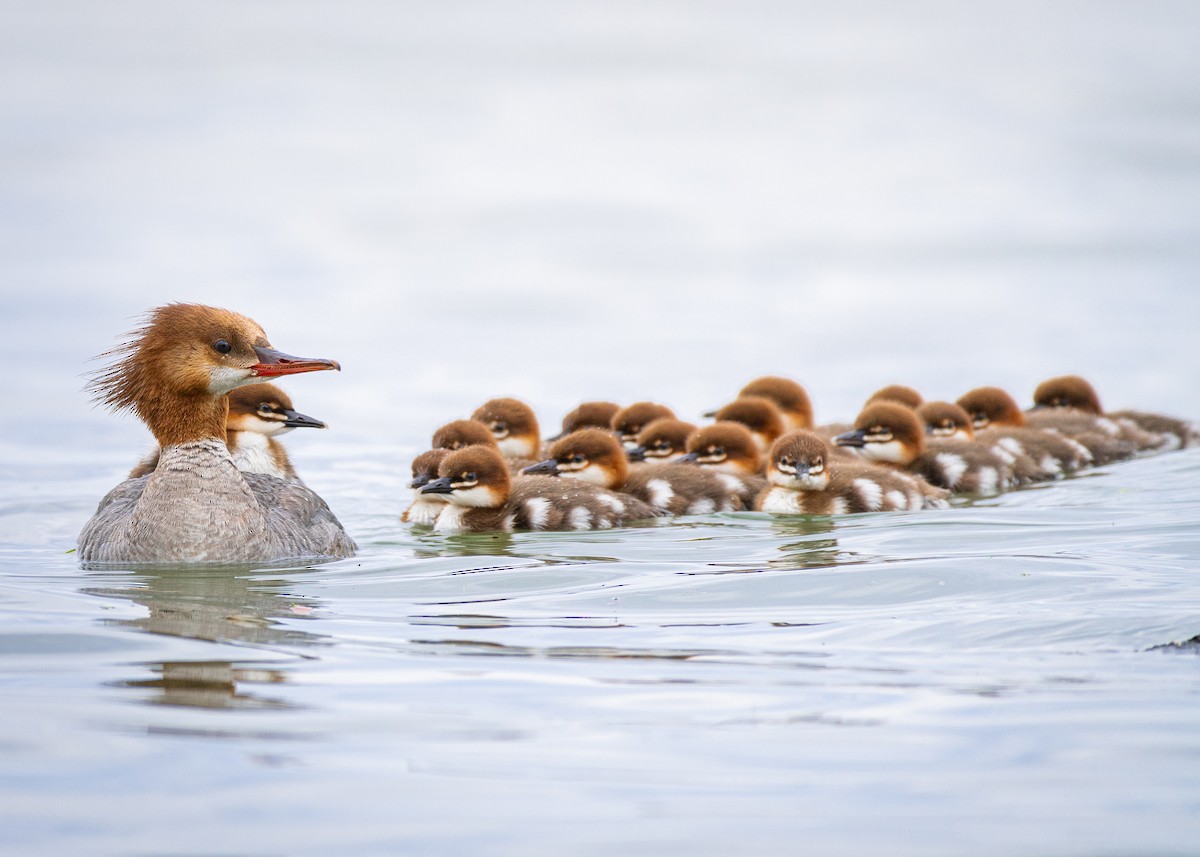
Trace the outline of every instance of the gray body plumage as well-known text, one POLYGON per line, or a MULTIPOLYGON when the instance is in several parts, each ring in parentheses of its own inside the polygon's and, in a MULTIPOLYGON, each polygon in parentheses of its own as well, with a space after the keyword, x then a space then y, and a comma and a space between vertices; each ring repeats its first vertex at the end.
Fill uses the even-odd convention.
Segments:
POLYGON ((212 562, 227 563, 269 561, 296 558, 352 556, 357 547, 322 499, 307 487, 270 476, 239 472, 223 439, 207 438, 164 448, 154 471, 146 476, 126 480, 108 493, 78 538, 79 560, 86 562, 212 562))

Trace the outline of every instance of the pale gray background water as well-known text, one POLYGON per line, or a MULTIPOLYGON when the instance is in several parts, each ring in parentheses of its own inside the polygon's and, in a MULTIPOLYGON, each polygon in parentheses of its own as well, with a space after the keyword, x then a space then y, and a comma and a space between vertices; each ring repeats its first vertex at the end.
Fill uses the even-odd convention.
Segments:
POLYGON ((742 3, 5 3, 0 3, 0 359, 8 367, 0 455, 0 846, 18 854, 639 853, 864 853, 1195 854, 1200 814, 1196 654, 1152 647, 1199 634, 1196 452, 1116 466, 1090 477, 939 513, 789 522, 745 514, 597 535, 443 540, 400 528, 408 462, 436 426, 496 394, 521 395, 551 424, 582 398, 659 399, 694 417, 764 371, 791 374, 811 390, 819 419, 847 419, 875 386, 903 380, 938 398, 996 382, 1025 400, 1039 379, 1071 370, 1092 377, 1106 402, 1199 417, 1200 9, 1189 3, 860 4, 742 3), (95 503, 149 443, 137 421, 90 409, 81 377, 144 309, 170 300, 205 301, 251 314, 283 350, 340 358, 346 371, 289 382, 299 409, 330 421, 331 432, 289 435, 293 458, 365 546, 361 558, 312 570, 82 573, 65 553, 95 503))

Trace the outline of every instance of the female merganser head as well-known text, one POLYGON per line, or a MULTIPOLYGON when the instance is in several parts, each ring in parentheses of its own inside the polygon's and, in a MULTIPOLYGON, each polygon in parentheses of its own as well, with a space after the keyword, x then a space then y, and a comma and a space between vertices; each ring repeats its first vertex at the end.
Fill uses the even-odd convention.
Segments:
POLYGON ((642 401, 623 407, 613 415, 609 426, 628 450, 637 445, 637 436, 646 425, 658 418, 675 418, 675 413, 666 405, 646 401, 642 401))
POLYGON ((542 476, 510 476, 507 464, 495 449, 473 446, 449 453, 439 466, 439 476, 420 489, 422 497, 441 493, 448 502, 433 525, 436 531, 448 533, 522 529, 543 530, 584 530, 620 526, 624 521, 653 517, 653 510, 637 499, 581 482, 542 476))
POLYGON ((1090 383, 1082 377, 1074 375, 1067 375, 1048 379, 1039 384, 1034 393, 1034 408, 1071 408, 1098 416, 1103 414, 1098 395, 1090 383))
POLYGON ((965 410, 971 417, 973 428, 978 431, 992 426, 1015 428, 1025 426, 1027 422, 1025 415, 1013 397, 1006 391, 1001 388, 992 386, 973 388, 957 400, 957 404, 965 410))
POLYGON ((539 424, 533 409, 522 401, 512 398, 495 398, 486 402, 473 412, 471 419, 483 424, 491 431, 502 455, 511 458, 535 459, 539 456, 541 440, 539 424))
POLYGON ((785 432, 784 418, 778 407, 772 400, 762 396, 741 396, 720 409, 715 414, 716 421, 727 421, 740 423, 748 428, 759 447, 760 452, 765 453, 779 436, 785 432))
POLYGON ((93 377, 96 400, 116 410, 131 409, 148 425, 161 447, 159 467, 149 475, 124 482, 108 494, 79 537, 78 554, 84 562, 242 562, 304 557, 353 555, 355 546, 322 500, 307 488, 274 477, 238 472, 226 444, 227 394, 261 378, 340 368, 334 360, 291 357, 272 348, 260 326, 239 313, 200 305, 172 304, 151 311, 146 325, 124 346, 110 353, 117 360, 93 377))
POLYGON ((564 416, 561 425, 561 429, 558 434, 546 439, 549 444, 581 428, 611 428, 612 420, 615 414, 621 409, 619 404, 606 401, 590 401, 582 403, 564 416))
POLYGON ((855 448, 867 459, 903 466, 908 465, 925 451, 925 432, 921 421, 914 410, 904 405, 890 401, 877 401, 866 406, 855 421, 855 430, 835 436, 835 443, 841 446, 855 448))
POLYGON ((746 426, 737 422, 723 421, 701 428, 689 437, 687 447, 688 453, 676 460, 681 463, 692 463, 719 471, 741 476, 759 474, 762 469, 762 456, 757 441, 746 426))
POLYGON ((814 422, 812 405, 808 394, 800 384, 788 378, 777 376, 763 376, 750 382, 739 392, 739 396, 761 396, 772 400, 780 408, 787 430, 811 428, 814 422))
POLYGON ((458 450, 470 446, 485 446, 499 451, 499 446, 491 430, 478 421, 465 419, 460 419, 449 422, 437 429, 432 436, 431 445, 434 449, 458 450))
POLYGON ((917 414, 925 424, 926 432, 930 437, 946 439, 973 440, 974 436, 972 421, 967 412, 958 404, 942 401, 932 401, 923 403, 917 410, 917 414))
POLYGON ((259 325, 247 317, 230 311, 197 304, 170 304, 151 311, 147 323, 126 345, 105 354, 118 359, 92 377, 95 399, 115 411, 131 409, 150 427, 161 447, 200 438, 224 437, 228 403, 225 397, 236 388, 270 377, 341 368, 335 360, 296 358, 273 349, 259 325))
POLYGON ((673 418, 664 417, 651 422, 637 435, 635 448, 627 450, 630 461, 666 462, 686 452, 687 439, 698 429, 694 424, 673 418))
POLYGON ((915 410, 923 403, 924 399, 918 391, 909 386, 897 384, 891 384, 876 390, 866 401, 864 406, 879 401, 888 401, 898 403, 915 410))

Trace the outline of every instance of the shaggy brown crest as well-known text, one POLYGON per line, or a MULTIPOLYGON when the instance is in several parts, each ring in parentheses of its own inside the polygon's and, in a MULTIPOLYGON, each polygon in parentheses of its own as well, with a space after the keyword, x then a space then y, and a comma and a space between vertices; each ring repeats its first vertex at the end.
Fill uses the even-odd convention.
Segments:
POLYGON ((1019 427, 1026 425, 1026 417, 1013 397, 1001 387, 985 386, 972 389, 957 400, 957 404, 965 410, 971 418, 975 429, 980 429, 992 426, 1019 427))
POLYGON ((100 356, 115 359, 93 375, 89 386, 96 402, 117 411, 132 409, 153 432, 161 447, 203 437, 224 437, 227 408, 226 394, 256 378, 340 368, 336 361, 290 357, 273 349, 261 327, 248 317, 229 310, 195 304, 174 303, 150 310, 142 327, 132 332, 127 343, 100 356))
POLYGON ((1039 384, 1034 393, 1034 407, 1061 407, 1077 409, 1097 416, 1103 413, 1097 393, 1089 382, 1080 376, 1068 375, 1048 379, 1039 384))

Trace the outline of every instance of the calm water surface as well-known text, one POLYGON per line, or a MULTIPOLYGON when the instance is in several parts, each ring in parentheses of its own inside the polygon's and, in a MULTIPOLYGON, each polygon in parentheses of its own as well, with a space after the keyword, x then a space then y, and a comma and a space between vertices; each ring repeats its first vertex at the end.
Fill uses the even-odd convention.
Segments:
POLYGON ((882 4, 378 3, 64 3, 0 3, 0 354, 7 402, 0 412, 0 853, 26 855, 630 854, 1193 855, 1200 851, 1200 450, 1114 465, 1067 481, 927 513, 784 519, 742 512, 598 533, 434 537, 399 526, 410 462, 436 426, 499 394, 525 397, 550 427, 582 398, 662 399, 693 419, 763 372, 790 374, 810 388, 820 420, 849 419, 871 389, 900 380, 942 399, 994 382, 1024 400, 1042 377, 1076 371, 1093 378, 1107 404, 1200 417, 1200 64, 1195 3, 882 4), (96 503, 149 446, 137 421, 90 409, 81 377, 144 309, 174 299, 230 306, 256 318, 281 350, 340 358, 346 370, 288 382, 298 409, 330 421, 331 431, 289 434, 292 458, 363 546, 357 558, 313 567, 81 570, 68 550, 96 503))

